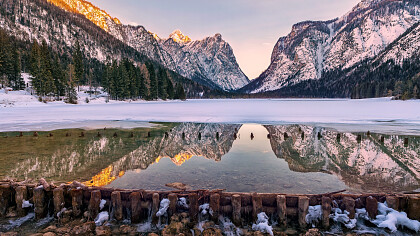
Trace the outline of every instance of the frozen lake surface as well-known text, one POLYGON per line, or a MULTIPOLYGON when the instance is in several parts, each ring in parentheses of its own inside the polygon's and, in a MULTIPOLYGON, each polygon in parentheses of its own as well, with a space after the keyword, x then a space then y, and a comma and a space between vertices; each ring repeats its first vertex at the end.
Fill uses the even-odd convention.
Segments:
POLYGON ((374 99, 353 100, 347 99, 247 99, 220 99, 206 100, 135 102, 117 102, 106 104, 91 104, 71 105, 57 102, 48 104, 36 103, 30 103, 26 105, 10 107, 0 107, 0 131, 54 130, 60 128, 96 128, 105 127, 127 128, 148 126, 147 122, 187 122, 210 123, 226 123, 291 124, 309 124, 336 128, 337 130, 353 132, 371 130, 369 131, 394 134, 407 134, 416 135, 420 134, 420 100, 400 101, 393 101, 388 98, 374 99))

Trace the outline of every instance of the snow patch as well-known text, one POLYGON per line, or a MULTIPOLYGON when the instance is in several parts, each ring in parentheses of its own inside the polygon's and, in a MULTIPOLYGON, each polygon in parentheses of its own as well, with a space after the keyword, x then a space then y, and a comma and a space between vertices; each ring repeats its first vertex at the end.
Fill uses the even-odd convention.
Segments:
POLYGON ((188 206, 186 198, 182 197, 178 199, 177 205, 184 209, 189 209, 189 204, 188 206))
POLYGON ((99 226, 103 225, 105 222, 109 220, 109 213, 106 211, 102 211, 102 213, 101 211, 97 217, 96 216, 95 223, 98 227, 99 226))
POLYGON ((331 219, 336 222, 344 224, 348 229, 352 229, 356 227, 357 219, 350 219, 349 216, 350 213, 346 211, 343 212, 340 208, 334 208, 332 209, 333 213, 330 216, 331 219))
POLYGON ((208 214, 213 215, 213 211, 210 207, 209 203, 205 203, 205 204, 199 206, 199 211, 200 211, 202 215, 204 215, 208 214))
POLYGON ((266 214, 265 212, 262 212, 257 215, 258 218, 256 224, 253 224, 252 226, 252 230, 259 231, 263 233, 267 233, 271 235, 273 235, 272 226, 271 227, 268 223, 269 218, 266 214))
POLYGON ((376 219, 371 221, 373 223, 382 228, 387 228, 391 230, 392 232, 396 232, 398 228, 398 227, 407 228, 416 232, 420 232, 420 222, 416 220, 412 220, 408 218, 406 213, 404 212, 399 212, 393 209, 388 207, 386 203, 378 203, 378 210, 379 214, 376 217, 376 219))
POLYGON ((30 208, 34 205, 32 204, 27 200, 24 200, 22 203, 22 208, 30 208))
POLYGON ((229 236, 239 236, 243 234, 242 230, 241 229, 236 227, 230 220, 229 218, 221 216, 219 216, 219 221, 223 231, 224 235, 229 236))
POLYGON ((160 207, 158 213, 157 211, 156 216, 160 217, 160 216, 164 215, 167 211, 167 210, 169 207, 169 203, 170 203, 169 199, 165 199, 167 198, 163 199, 162 199, 160 203, 160 207))
POLYGON ((312 225, 312 227, 316 227, 316 225, 322 218, 322 210, 321 205, 318 205, 314 206, 309 206, 308 213, 305 218, 307 223, 312 225))
POLYGON ((8 231, 14 228, 19 227, 26 222, 35 218, 35 213, 29 213, 29 214, 23 217, 19 218, 15 220, 9 220, 8 222, 9 224, 2 227, 8 231))
POLYGON ((137 232, 144 233, 152 232, 153 230, 152 226, 152 222, 150 221, 148 221, 144 223, 138 225, 137 230, 137 232))
POLYGON ((100 210, 101 210, 105 207, 106 201, 107 200, 101 199, 100 204, 100 210))

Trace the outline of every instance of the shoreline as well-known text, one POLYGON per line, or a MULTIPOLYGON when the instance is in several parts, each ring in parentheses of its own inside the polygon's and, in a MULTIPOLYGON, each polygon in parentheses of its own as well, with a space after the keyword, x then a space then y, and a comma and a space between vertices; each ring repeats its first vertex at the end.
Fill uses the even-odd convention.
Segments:
MULTIPOLYGON (((366 214, 373 218, 380 213, 381 203, 387 202, 386 206, 397 211, 407 212, 409 219, 420 220, 420 194, 347 194, 338 192, 322 194, 275 194, 253 193, 229 193, 222 190, 184 190, 162 191, 129 190, 92 187, 87 187, 77 182, 68 185, 54 186, 42 179, 36 184, 30 184, 7 181, 0 181, 0 219, 8 215, 24 217, 34 209, 34 218, 40 220, 52 215, 60 223, 79 222, 82 229, 86 223, 91 230, 99 229, 111 232, 111 227, 104 223, 114 221, 113 226, 125 225, 130 222, 127 227, 142 223, 157 225, 162 220, 158 212, 164 211, 162 215, 167 222, 166 226, 159 231, 163 235, 185 233, 181 230, 196 229, 200 222, 210 222, 208 229, 217 235, 221 235, 221 230, 217 231, 215 226, 219 220, 230 218, 232 226, 246 229, 260 218, 262 213, 278 223, 279 233, 288 228, 292 228, 300 232, 307 232, 311 227, 307 217, 313 213, 311 206, 319 206, 321 219, 311 223, 319 229, 329 230, 333 222, 329 214, 334 214, 336 207, 347 210, 349 219, 354 218, 359 209, 366 209, 366 214), (211 208, 211 214, 207 213, 211 208), (180 226, 180 222, 186 223, 180 226)), ((263 228, 259 229, 264 232, 263 228)))

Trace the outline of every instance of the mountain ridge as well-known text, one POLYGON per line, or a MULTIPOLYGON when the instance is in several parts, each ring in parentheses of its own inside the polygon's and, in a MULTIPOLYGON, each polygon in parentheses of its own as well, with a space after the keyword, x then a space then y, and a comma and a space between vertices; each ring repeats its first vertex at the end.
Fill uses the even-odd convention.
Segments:
POLYGON ((420 1, 416 0, 407 2, 395 0, 364 0, 342 16, 329 21, 305 21, 293 25, 291 32, 286 36, 280 37, 273 50, 270 65, 261 75, 239 91, 250 93, 258 93, 276 90, 297 84, 303 81, 320 79, 326 72, 337 69, 347 69, 366 59, 372 58, 381 52, 399 36, 420 20, 420 1))
MULTIPOLYGON (((180 30, 176 30, 168 37, 182 46, 164 44, 159 36, 147 30, 142 26, 134 26, 121 24, 119 20, 110 16, 109 14, 90 3, 84 0, 46 0, 65 10, 68 8, 83 15, 104 30, 134 49, 171 70, 175 71, 183 76, 215 89, 221 89, 227 91, 236 90, 248 83, 249 80, 239 67, 230 45, 226 41, 225 44, 213 45, 212 50, 218 49, 218 55, 209 51, 199 51, 183 50, 182 45, 198 41, 193 41, 187 36, 183 35, 180 30)), ((204 45, 201 49, 207 49, 204 45)))

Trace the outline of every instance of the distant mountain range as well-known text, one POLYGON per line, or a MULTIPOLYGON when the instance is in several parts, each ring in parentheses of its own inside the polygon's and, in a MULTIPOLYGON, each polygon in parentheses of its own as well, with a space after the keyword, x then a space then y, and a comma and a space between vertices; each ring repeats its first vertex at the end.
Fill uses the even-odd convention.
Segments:
POLYGON ((85 57, 104 62, 126 58, 139 62, 151 60, 179 75, 211 89, 246 94, 256 94, 261 93, 267 96, 300 97, 351 97, 356 98, 392 95, 399 89, 399 80, 403 81, 402 92, 410 93, 410 97, 420 97, 420 66, 418 61, 420 48, 419 36, 420 0, 363 0, 350 11, 339 18, 327 21, 307 21, 295 24, 289 34, 279 39, 273 50, 270 65, 258 78, 250 81, 240 68, 231 47, 219 34, 195 41, 177 29, 167 38, 162 38, 141 26, 123 25, 121 21, 88 2, 83 0, 0 0, 0 26, 19 39, 26 41, 45 39, 51 48, 60 53, 69 55, 76 40, 80 42, 85 57))
MULTIPOLYGON (((339 78, 331 78, 330 71, 346 71, 345 75, 338 76, 344 79, 350 76, 356 67, 363 63, 384 63, 392 59, 398 65, 402 65, 404 60, 409 60, 418 54, 420 47, 417 30, 412 28, 420 19, 420 1, 416 0, 409 1, 389 0, 363 0, 349 12, 340 18, 328 21, 306 21, 294 25, 290 34, 279 39, 273 50, 270 66, 260 76, 240 90, 247 93, 258 93, 270 91, 275 91, 286 96, 298 96, 306 92, 308 95, 315 90, 326 89, 326 85, 339 78), (319 80, 323 82, 311 87, 306 84, 298 86, 298 84, 312 80, 319 80), (405 33, 404 38, 399 37, 405 33), (328 81, 322 80, 327 77, 328 81)), ((336 92, 342 97, 349 97, 352 91, 344 93, 336 92)), ((320 92, 313 96, 323 96, 320 92)))
POLYGON ((200 40, 192 41, 189 37, 184 35, 178 30, 174 31, 168 39, 163 39, 147 30, 142 26, 123 25, 118 19, 112 17, 104 11, 83 0, 49 0, 47 1, 65 10, 81 14, 101 28, 125 44, 133 48, 142 54, 152 59, 185 77, 201 83, 212 88, 217 88, 228 91, 235 90, 244 86, 250 82, 237 63, 232 49, 228 43, 223 40, 220 34, 200 40))

